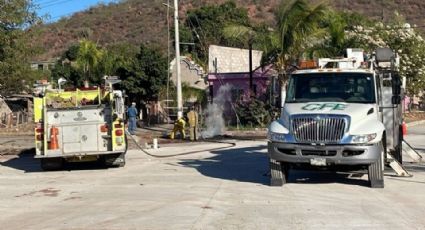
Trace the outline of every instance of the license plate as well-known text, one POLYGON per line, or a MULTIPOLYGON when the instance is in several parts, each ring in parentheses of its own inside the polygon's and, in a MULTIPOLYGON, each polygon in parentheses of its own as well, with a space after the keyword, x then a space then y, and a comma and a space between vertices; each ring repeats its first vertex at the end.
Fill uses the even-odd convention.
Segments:
POLYGON ((311 159, 310 160, 310 164, 314 166, 326 166, 326 159, 324 158, 313 158, 311 159))

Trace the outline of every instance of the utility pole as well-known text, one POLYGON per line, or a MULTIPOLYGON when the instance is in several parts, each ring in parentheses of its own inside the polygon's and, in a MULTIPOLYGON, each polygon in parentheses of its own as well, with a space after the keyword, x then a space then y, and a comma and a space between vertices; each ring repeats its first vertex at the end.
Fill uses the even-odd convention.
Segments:
POLYGON ((181 76, 180 55, 180 50, 179 33, 178 4, 178 0, 174 0, 174 11, 175 31, 175 46, 176 64, 177 84, 177 107, 178 111, 177 112, 177 118, 179 118, 183 117, 183 108, 182 97, 181 76))
POLYGON ((251 96, 256 96, 252 94, 254 94, 253 81, 252 63, 252 39, 250 39, 249 42, 249 85, 251 96))

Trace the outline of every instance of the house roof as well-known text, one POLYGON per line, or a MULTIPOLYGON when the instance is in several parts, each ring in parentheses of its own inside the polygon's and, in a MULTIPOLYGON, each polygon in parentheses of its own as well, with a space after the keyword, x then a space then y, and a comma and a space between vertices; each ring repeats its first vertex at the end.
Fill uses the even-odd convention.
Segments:
MULTIPOLYGON (((213 73, 216 71, 214 63, 217 59, 217 73, 238 73, 249 72, 249 50, 229 47, 218 46, 214 45, 210 45, 209 49, 209 53, 208 68, 209 73, 213 73)), ((252 65, 253 70, 259 67, 261 63, 262 51, 254 50, 252 52, 252 65)))

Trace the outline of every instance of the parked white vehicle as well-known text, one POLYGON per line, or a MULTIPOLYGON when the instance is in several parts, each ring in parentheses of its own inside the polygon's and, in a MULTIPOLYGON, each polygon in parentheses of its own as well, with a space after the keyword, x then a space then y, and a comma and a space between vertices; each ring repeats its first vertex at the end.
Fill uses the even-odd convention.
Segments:
POLYGON ((298 70, 292 73, 286 90, 284 103, 280 119, 271 123, 268 134, 268 153, 270 160, 271 186, 280 186, 287 182, 288 173, 292 167, 319 167, 327 169, 343 169, 364 168, 368 170, 370 187, 384 187, 383 166, 388 152, 401 163, 401 149, 402 137, 401 128, 402 122, 400 101, 401 87, 401 82, 396 70, 398 61, 396 55, 389 49, 382 48, 377 50, 375 55, 366 63, 363 59, 363 51, 358 49, 347 49, 347 58, 335 59, 320 59, 318 69, 298 70))

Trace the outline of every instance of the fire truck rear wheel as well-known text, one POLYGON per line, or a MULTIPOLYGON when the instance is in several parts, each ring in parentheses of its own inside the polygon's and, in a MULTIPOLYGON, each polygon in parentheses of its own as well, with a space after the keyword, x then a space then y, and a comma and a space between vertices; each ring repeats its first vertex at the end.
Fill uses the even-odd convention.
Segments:
POLYGON ((289 170, 288 165, 282 162, 279 162, 273 159, 270 159, 269 161, 270 173, 270 186, 282 186, 287 183, 288 175, 289 170))
MULTIPOLYGON (((384 188, 384 184, 383 165, 383 152, 382 152, 376 161, 377 162, 375 162, 368 166, 368 176, 369 184, 371 188, 384 188)), ((382 144, 381 142, 381 146, 382 148, 382 144)))
POLYGON ((125 159, 125 153, 120 153, 122 154, 116 154, 106 155, 102 157, 103 163, 105 166, 110 167, 124 167, 126 162, 125 159))
POLYGON ((42 158, 40 162, 41 168, 46 171, 58 170, 62 168, 64 163, 63 158, 42 158))

